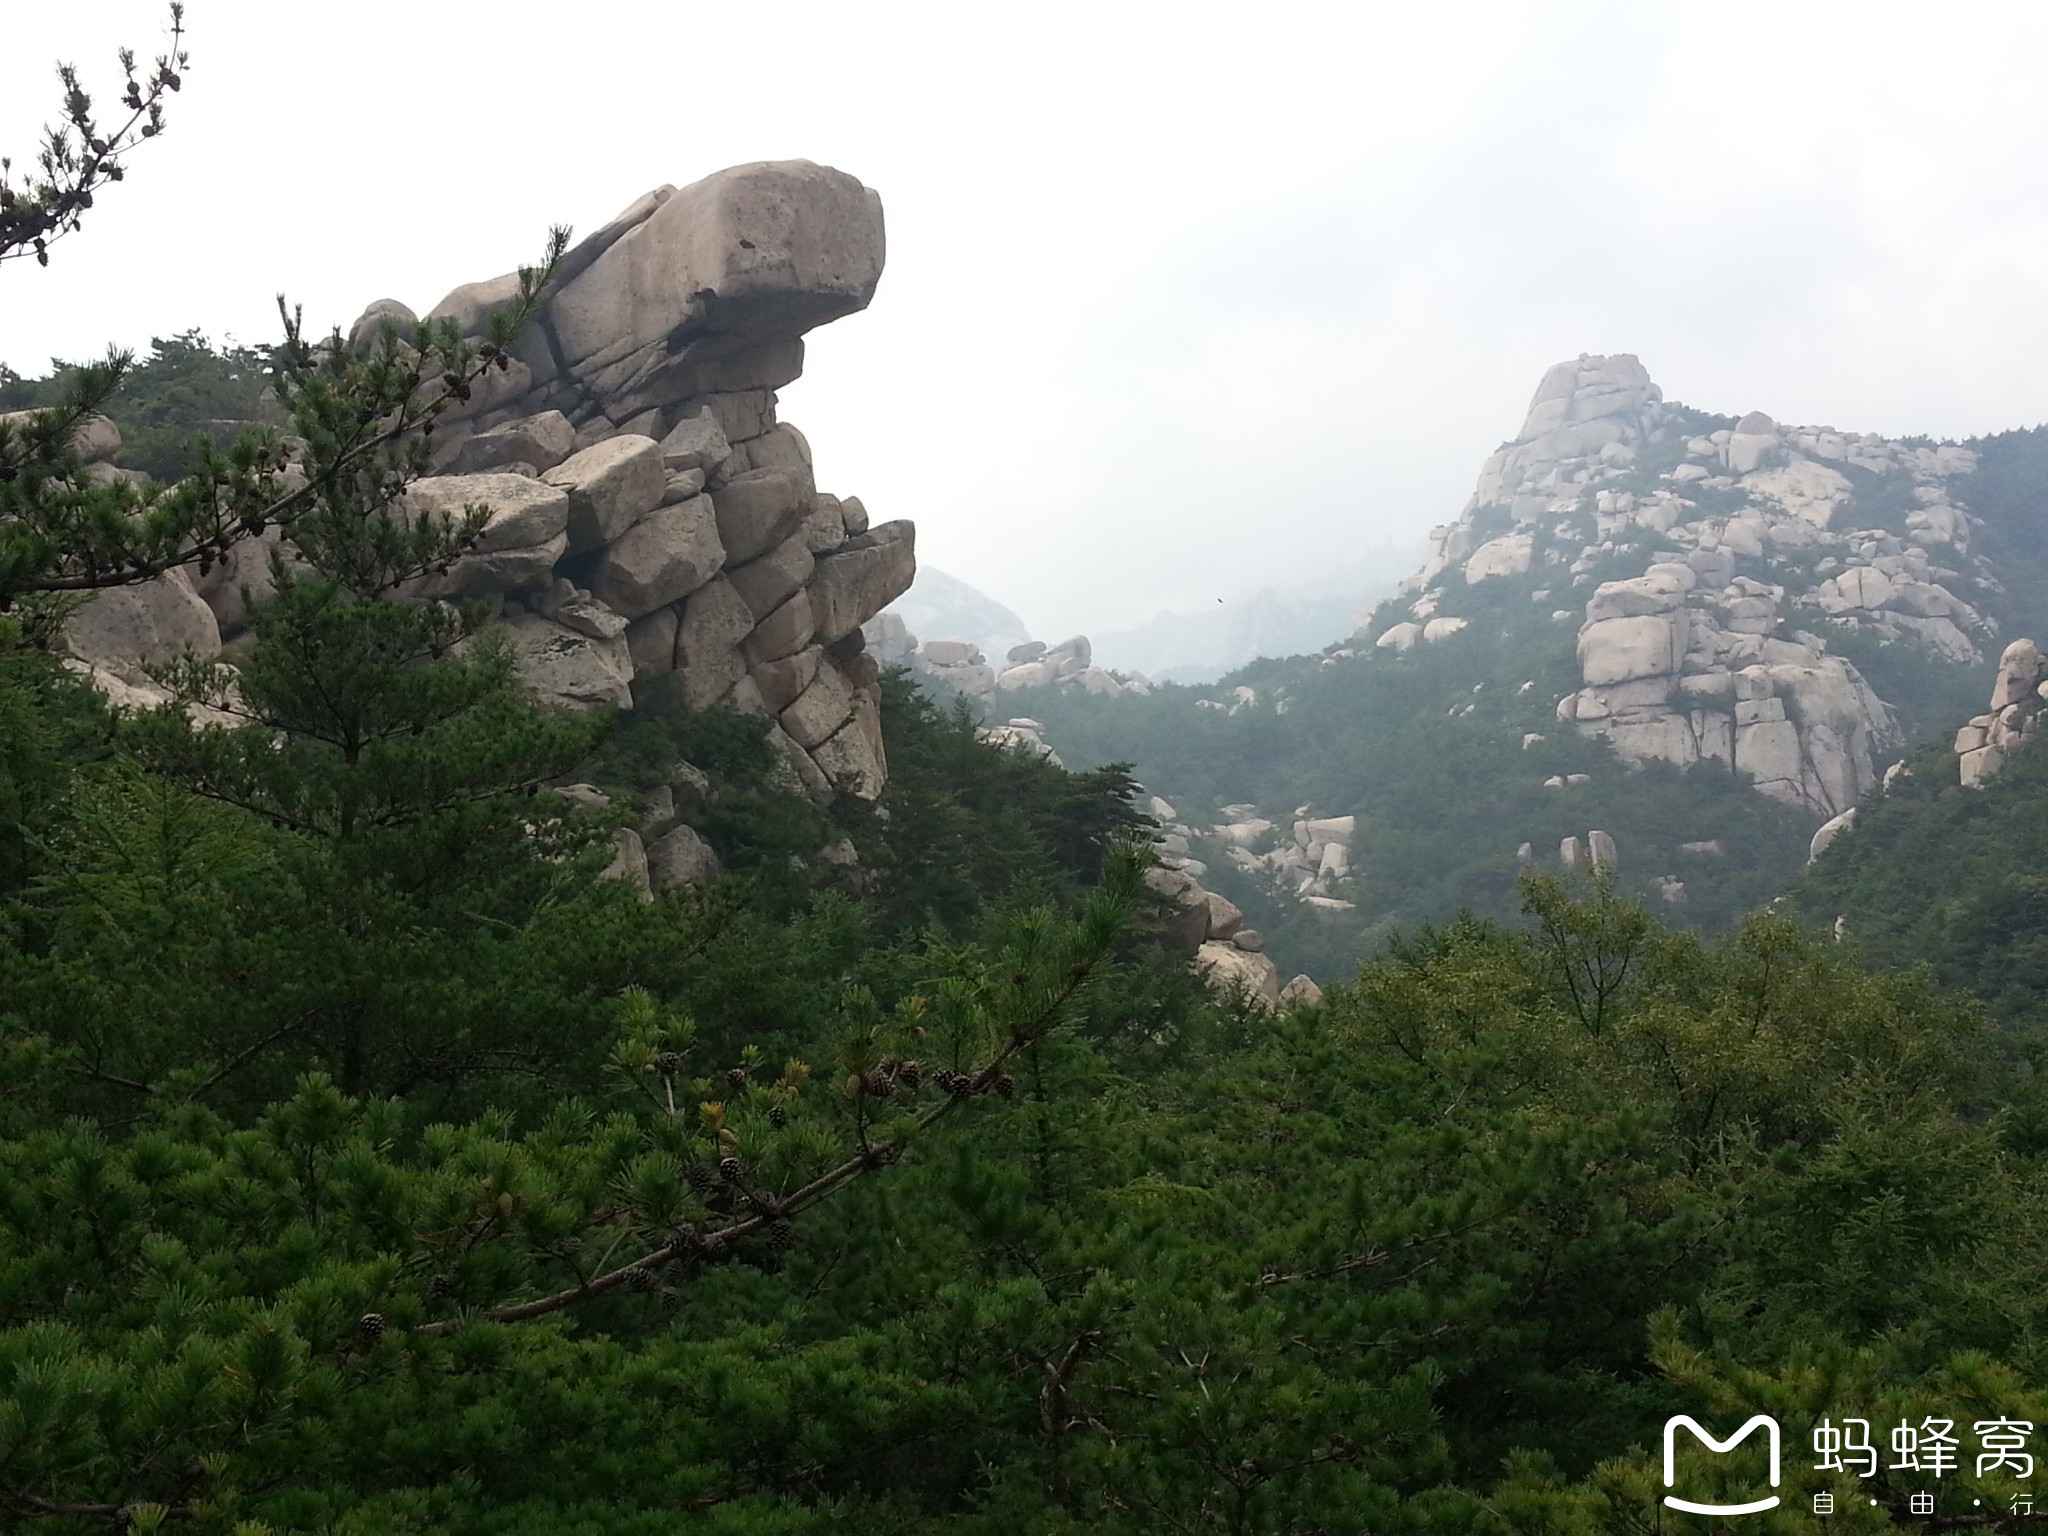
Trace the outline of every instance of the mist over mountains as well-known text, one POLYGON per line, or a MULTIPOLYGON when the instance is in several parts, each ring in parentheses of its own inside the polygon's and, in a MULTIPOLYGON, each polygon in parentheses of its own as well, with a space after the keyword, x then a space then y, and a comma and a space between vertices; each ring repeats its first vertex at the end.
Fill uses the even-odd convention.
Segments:
MULTIPOLYGON (((1143 622, 1090 632, 1096 664, 1119 671, 1139 673, 1156 682, 1207 684, 1258 658, 1316 652, 1351 633, 1372 606, 1394 594, 1400 579, 1414 566, 1419 550, 1389 543, 1371 548, 1351 562, 1289 584, 1237 591, 1204 604, 1156 611, 1143 622)), ((998 661, 1029 638, 1056 640, 1056 636, 1036 635, 1013 608, 946 571, 921 565, 912 589, 891 606, 913 634, 924 639, 967 641, 998 661)))

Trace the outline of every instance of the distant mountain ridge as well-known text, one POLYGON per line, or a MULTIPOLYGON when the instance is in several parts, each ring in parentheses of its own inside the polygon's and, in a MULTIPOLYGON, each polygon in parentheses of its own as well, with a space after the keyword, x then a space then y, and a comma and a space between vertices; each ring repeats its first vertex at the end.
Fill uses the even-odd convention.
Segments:
MULTIPOLYGON (((1298 583, 1237 593, 1206 608, 1156 612, 1145 623, 1089 634, 1096 665, 1125 674, 1138 673, 1152 681, 1204 685, 1257 658, 1318 652, 1355 629, 1363 612, 1395 592, 1400 574, 1412 558, 1411 546, 1384 545, 1345 565, 1298 583)), ((998 671, 1010 652, 1033 638, 1022 618, 999 601, 948 572, 921 565, 914 586, 890 607, 911 634, 929 641, 966 642, 983 653, 998 671)))
POLYGON ((1400 572, 1412 555, 1407 547, 1385 546, 1326 574, 1284 587, 1268 586, 1190 611, 1157 612, 1146 623, 1092 635, 1097 663, 1114 669, 1142 672, 1154 682, 1206 684, 1258 658, 1318 652, 1355 629, 1361 611, 1394 594, 1400 572))
POLYGON ((931 639, 963 641, 993 655, 1001 655, 1032 637, 1023 619, 1006 606, 957 577, 928 565, 921 565, 911 586, 888 610, 900 616, 911 633, 931 639))

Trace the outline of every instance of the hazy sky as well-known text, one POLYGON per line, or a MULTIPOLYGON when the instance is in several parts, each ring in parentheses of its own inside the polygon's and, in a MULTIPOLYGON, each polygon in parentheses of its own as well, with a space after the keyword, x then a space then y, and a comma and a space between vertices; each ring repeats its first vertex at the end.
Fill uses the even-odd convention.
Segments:
MULTIPOLYGON (((2048 9, 2025 3, 1381 3, 913 5, 587 0, 581 4, 190 0, 189 75, 168 127, 44 272, 23 261, 0 266, 0 359, 24 370, 190 326, 251 341, 275 339, 274 293, 284 289, 324 328, 388 294, 424 310, 450 288, 529 260, 553 221, 591 230, 647 189, 752 159, 808 157, 852 172, 884 197, 889 263, 871 310, 818 332, 782 411, 810 436, 822 485, 919 524, 919 553, 1019 610, 1038 634, 1107 629, 1352 560, 1458 513, 1482 458, 1516 428, 1543 368, 1580 352, 1635 351, 1675 400, 1857 430, 1962 435, 2048 419, 2048 9)), ((75 60, 112 101, 116 45, 154 52, 163 17, 158 0, 92 0, 91 5, 11 7, 0 29, 0 144, 21 159, 56 102, 52 61, 75 60)))

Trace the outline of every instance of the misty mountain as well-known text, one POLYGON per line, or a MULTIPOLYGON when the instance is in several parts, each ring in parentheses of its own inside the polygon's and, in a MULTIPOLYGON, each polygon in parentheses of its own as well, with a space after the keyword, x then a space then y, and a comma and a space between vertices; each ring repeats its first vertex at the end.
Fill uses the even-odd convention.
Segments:
POLYGON ((909 631, 922 640, 952 640, 968 642, 1000 660, 1010 649, 1032 638, 1023 620, 1011 609, 962 580, 934 567, 920 564, 912 586, 888 609, 902 618, 909 631))
POLYGON ((1142 673, 1154 680, 1203 685, 1257 658, 1317 652, 1354 631, 1363 611, 1392 594, 1413 557, 1411 551, 1387 547, 1312 580, 1280 588, 1267 587, 1223 599, 1191 611, 1155 613, 1146 623, 1092 635, 1096 664, 1121 671, 1142 673))

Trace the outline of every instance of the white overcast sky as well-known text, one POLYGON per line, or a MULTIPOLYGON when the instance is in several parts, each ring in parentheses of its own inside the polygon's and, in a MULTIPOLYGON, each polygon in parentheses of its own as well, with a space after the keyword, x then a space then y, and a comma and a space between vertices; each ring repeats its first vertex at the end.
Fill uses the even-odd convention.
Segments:
MULTIPOLYGON (((1515 431, 1543 368, 1580 352, 1635 351, 1672 399, 1855 430, 1959 436, 2048 419, 2048 8, 2037 3, 1575 0, 1503 4, 877 4, 372 0, 190 0, 190 70, 166 132, 43 272, 22 261, 0 266, 0 359, 23 370, 189 327, 250 341, 275 339, 274 293, 286 291, 323 327, 386 295, 419 307, 533 256, 553 221, 591 230, 646 189, 753 159, 804 157, 839 166, 881 191, 888 217, 889 264, 871 310, 818 332, 782 411, 811 437, 822 485, 919 524, 920 555, 1009 603, 1042 635, 1112 628, 1340 565, 1456 515, 1484 455, 1515 431)), ((74 60, 111 100, 117 44, 155 51, 165 9, 155 0, 82 0, 67 7, 8 5, 0 29, 0 144, 22 157, 55 107, 54 60, 74 60)))

